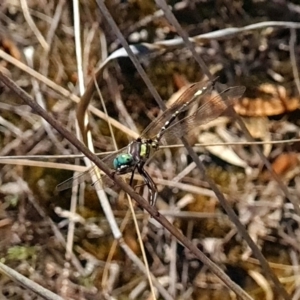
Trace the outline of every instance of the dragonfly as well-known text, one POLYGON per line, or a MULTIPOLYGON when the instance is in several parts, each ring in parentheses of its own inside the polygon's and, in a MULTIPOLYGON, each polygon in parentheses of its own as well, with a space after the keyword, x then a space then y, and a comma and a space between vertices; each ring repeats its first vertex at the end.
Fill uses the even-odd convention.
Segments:
MULTIPOLYGON (((149 201, 150 205, 155 205, 158 192, 157 186, 144 167, 150 157, 158 150, 162 140, 169 141, 175 138, 177 139, 187 135, 198 126, 205 124, 219 117, 230 106, 234 105, 238 99, 242 96, 245 91, 245 86, 238 86, 225 89, 220 93, 213 97, 208 97, 214 88, 215 81, 207 81, 192 83, 173 104, 152 122, 146 128, 138 138, 122 149, 107 156, 102 161, 112 168, 119 175, 131 173, 130 184, 132 187, 135 172, 137 171, 142 177, 149 191, 149 201), (185 112, 197 102, 198 106, 193 114, 186 116, 185 112)), ((83 173, 74 176, 59 184, 56 188, 58 192, 72 187, 74 181, 79 184, 86 180, 93 173, 97 173, 98 169, 95 165, 83 173)), ((93 185, 97 186, 95 181, 93 185)))

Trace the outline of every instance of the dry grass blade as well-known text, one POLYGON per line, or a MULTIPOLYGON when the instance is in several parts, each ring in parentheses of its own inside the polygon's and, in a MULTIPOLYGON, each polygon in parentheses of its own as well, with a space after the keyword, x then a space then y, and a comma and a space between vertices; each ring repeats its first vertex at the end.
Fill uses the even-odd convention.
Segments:
POLYGON ((62 300, 64 299, 55 294, 34 282, 34 281, 30 280, 24 276, 0 262, 0 271, 3 275, 4 274, 20 284, 31 290, 45 299, 50 300, 62 300))

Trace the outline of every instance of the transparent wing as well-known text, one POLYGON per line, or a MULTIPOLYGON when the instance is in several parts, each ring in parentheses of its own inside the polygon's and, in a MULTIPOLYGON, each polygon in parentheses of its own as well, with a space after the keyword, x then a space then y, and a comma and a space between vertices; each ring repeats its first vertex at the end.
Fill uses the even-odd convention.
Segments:
MULTIPOLYGON (((232 105, 242 96, 245 91, 245 87, 241 86, 226 89, 214 98, 203 97, 203 102, 196 111, 195 113, 176 122, 166 129, 162 136, 164 138, 179 138, 187 134, 198 126, 205 124, 219 117, 228 107, 232 105)), ((149 138, 153 138, 170 118, 176 111, 184 112, 193 103, 199 100, 199 98, 211 91, 213 86, 213 82, 209 81, 208 82, 196 83, 190 86, 166 112, 156 119, 146 128, 142 134, 142 137, 149 135, 149 138)), ((77 179, 77 184, 79 184, 86 180, 90 179, 92 175, 98 173, 98 168, 95 166, 88 170, 61 183, 56 188, 57 191, 61 191, 72 187, 74 179, 77 179)), ((127 153, 128 149, 126 147, 106 157, 102 161, 111 168, 113 168, 113 161, 115 157, 121 153, 127 153)), ((107 176, 102 176, 105 186, 110 180, 107 176)), ((93 183, 96 189, 100 188, 101 184, 93 183)))
MULTIPOLYGON (((195 102, 201 97, 205 94, 211 91, 214 83, 213 81, 205 81, 192 84, 176 101, 175 103, 160 116, 153 121, 143 132, 141 136, 143 138, 147 137, 151 138, 157 134, 174 113, 178 111, 182 112, 186 110, 191 104, 195 102)), ((89 181, 92 175, 98 173, 98 169, 95 165, 86 171, 78 175, 74 176, 59 184, 56 188, 57 191, 60 191, 71 188, 73 186, 73 182, 76 178, 77 184, 79 184, 85 181, 89 181)), ((119 151, 110 155, 103 159, 103 162, 107 164, 111 168, 113 168, 113 161, 115 157, 119 154, 123 152, 127 152, 127 146, 119 151)), ((93 185, 97 188, 101 186, 101 185, 94 181, 93 185)), ((102 179, 105 182, 108 177, 104 175, 102 179)))
MULTIPOLYGON (((57 191, 62 191, 71 188, 73 185, 73 181, 76 180, 77 185, 78 185, 85 181, 91 181, 92 176, 97 174, 99 170, 97 166, 93 166, 86 171, 70 178, 57 185, 56 190, 57 191)), ((125 147, 109 155, 102 160, 103 162, 111 168, 113 168, 113 161, 115 157, 121 153, 127 153, 127 147, 125 147)), ((112 182, 110 178, 108 176, 104 175, 100 177, 102 181, 105 186, 111 186, 112 182)), ((100 183, 96 181, 97 182, 92 182, 92 185, 97 189, 101 189, 101 185, 100 183)))
POLYGON ((203 103, 193 114, 182 119, 178 121, 173 124, 164 132, 163 137, 168 140, 172 139, 172 136, 178 138, 186 135, 194 129, 199 126, 208 123, 213 120, 219 117, 229 106, 234 105, 239 98, 244 94, 246 88, 243 86, 238 86, 236 87, 232 87, 225 90, 216 96, 212 98, 203 98, 203 103))
POLYGON ((165 111, 151 123, 146 128, 141 135, 142 138, 153 138, 161 129, 174 113, 178 111, 182 112, 186 110, 194 103, 198 101, 200 97, 212 91, 214 83, 213 81, 205 81, 199 82, 193 84, 176 100, 174 104, 165 111))

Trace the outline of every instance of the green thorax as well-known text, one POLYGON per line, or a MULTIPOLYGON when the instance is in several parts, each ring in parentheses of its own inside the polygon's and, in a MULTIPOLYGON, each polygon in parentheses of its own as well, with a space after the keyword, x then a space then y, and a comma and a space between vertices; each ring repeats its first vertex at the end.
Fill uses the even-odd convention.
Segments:
POLYGON ((128 148, 128 153, 123 153, 116 156, 113 162, 113 166, 115 170, 123 174, 132 171, 137 164, 143 164, 146 162, 150 155, 152 148, 156 148, 156 144, 151 141, 152 140, 147 140, 137 139, 129 144, 127 150, 128 148))

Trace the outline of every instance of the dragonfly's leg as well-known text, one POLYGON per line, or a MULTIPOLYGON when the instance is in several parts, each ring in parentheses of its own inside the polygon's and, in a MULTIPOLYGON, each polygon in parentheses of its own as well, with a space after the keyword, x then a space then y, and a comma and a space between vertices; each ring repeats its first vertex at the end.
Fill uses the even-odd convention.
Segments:
POLYGON ((134 177, 135 170, 137 169, 137 165, 135 165, 132 171, 131 176, 129 183, 130 186, 132 186, 134 177))
POLYGON ((133 187, 134 191, 135 190, 138 188, 146 185, 146 183, 145 183, 138 185, 133 186, 132 183, 133 185, 134 174, 136 169, 140 169, 138 167, 138 165, 135 165, 134 169, 132 170, 131 177, 129 183, 129 185, 133 187))
POLYGON ((147 173, 143 167, 144 166, 138 165, 137 169, 141 176, 143 176, 143 178, 149 190, 150 195, 150 199, 149 201, 150 205, 154 206, 156 201, 158 190, 157 192, 157 187, 150 175, 147 173))
POLYGON ((140 187, 145 185, 145 183, 140 185, 137 185, 133 186, 134 175, 135 171, 138 167, 138 165, 135 165, 133 171, 132 169, 131 177, 129 183, 130 186, 133 187, 134 191, 135 190, 140 187))

